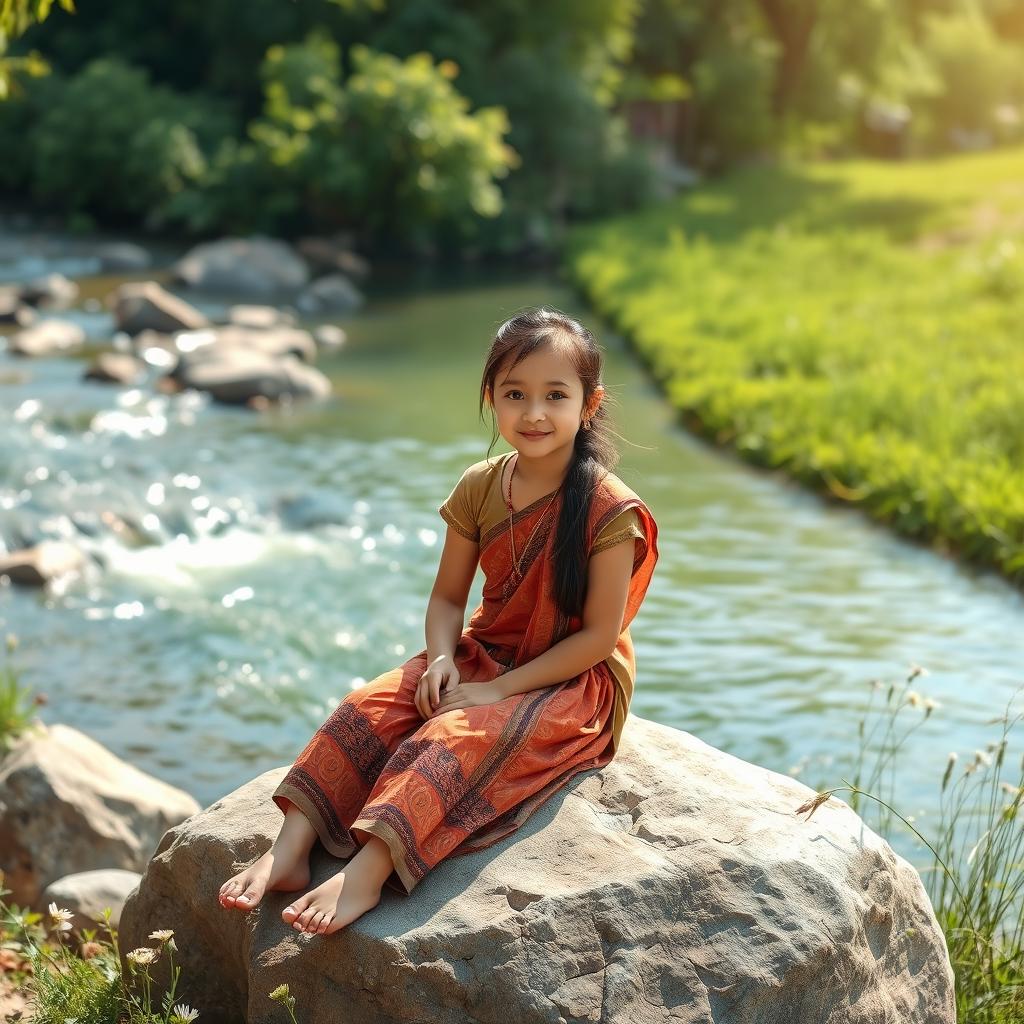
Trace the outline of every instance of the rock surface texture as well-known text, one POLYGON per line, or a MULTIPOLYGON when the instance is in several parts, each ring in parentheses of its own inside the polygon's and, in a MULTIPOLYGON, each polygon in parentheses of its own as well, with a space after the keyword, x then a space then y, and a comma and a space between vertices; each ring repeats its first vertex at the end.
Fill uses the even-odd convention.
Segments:
POLYGON ((0 763, 0 866, 5 870, 5 887, 12 891, 9 901, 38 910, 44 910, 43 890, 52 882, 73 873, 108 868, 142 872, 167 829, 200 810, 192 796, 138 770, 78 730, 59 724, 36 726, 21 736, 0 763))
MULTIPOLYGON (((216 897, 221 883, 268 848, 283 818, 269 796, 287 768, 270 770, 166 833, 121 918, 121 949, 157 944, 146 937, 154 928, 174 928, 182 974, 178 992, 207 1019, 258 1024, 288 1021, 287 1009, 267 996, 276 986, 287 982, 303 1022, 544 1024, 682 1022, 698 1024, 945 1024, 954 1022, 953 978, 945 943, 919 876, 843 802, 833 797, 808 819, 793 812, 814 793, 802 783, 728 755, 683 732, 631 716, 617 758, 603 769, 581 774, 543 805, 516 833, 486 851, 445 859, 406 898, 385 887, 380 904, 333 936, 309 936, 296 932, 279 917, 292 895, 272 891, 250 912, 221 908, 216 897)), ((343 866, 315 844, 310 888, 343 866)), ((153 975, 166 984, 166 962, 156 963, 153 975)))

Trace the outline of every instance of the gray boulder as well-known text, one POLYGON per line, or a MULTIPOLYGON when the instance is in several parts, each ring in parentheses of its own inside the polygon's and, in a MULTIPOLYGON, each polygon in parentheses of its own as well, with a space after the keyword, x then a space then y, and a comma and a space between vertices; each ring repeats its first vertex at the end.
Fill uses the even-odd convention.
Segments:
MULTIPOLYGON (((907 1024, 954 1024, 953 976, 944 940, 918 873, 839 799, 831 798, 809 820, 795 812, 814 792, 796 780, 720 752, 691 735, 631 715, 616 759, 603 769, 581 773, 537 810, 515 833, 484 851, 445 859, 406 897, 385 886, 380 904, 332 936, 296 933, 279 915, 295 894, 270 891, 252 912, 224 909, 216 898, 222 883, 269 848, 283 818, 270 796, 287 767, 270 770, 167 833, 121 913, 121 949, 144 945, 154 928, 174 929, 190 1003, 207 1019, 254 1024, 288 1021, 287 1010, 267 994, 287 982, 305 1024, 342 1020, 356 1024, 427 1020, 440 1024, 530 1024, 687 1022, 745 1024, 855 1024, 892 1020, 907 1024)), ((344 866, 316 844, 311 859, 311 888, 344 866)), ((158 963, 153 975, 166 985, 166 963, 158 963)))
POLYGON ((236 346, 224 346, 209 357, 182 359, 171 376, 180 387, 209 392, 215 400, 228 404, 246 404, 255 399, 284 400, 325 398, 331 394, 331 382, 321 371, 289 355, 278 356, 236 346))
POLYGON ((200 810, 195 800, 188 794, 136 769, 78 730, 62 724, 37 724, 21 736, 0 763, 0 864, 5 870, 5 886, 13 892, 9 900, 36 910, 46 909, 42 893, 51 882, 77 872, 103 868, 143 871, 165 831, 200 810))
POLYGON ((304 287, 309 279, 309 270, 303 259, 285 242, 261 236, 247 238, 229 238, 198 244, 175 264, 173 271, 176 279, 189 287, 202 290, 264 297, 269 293, 295 292, 304 287))

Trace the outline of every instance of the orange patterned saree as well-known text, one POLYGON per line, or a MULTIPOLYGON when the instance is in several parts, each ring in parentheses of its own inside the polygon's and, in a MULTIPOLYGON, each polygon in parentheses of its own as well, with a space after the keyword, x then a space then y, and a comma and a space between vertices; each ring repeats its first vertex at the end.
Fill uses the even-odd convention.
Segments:
MULTIPOLYGON (((644 537, 635 539, 635 553, 622 630, 614 655, 577 676, 488 704, 445 712, 423 721, 412 699, 427 664, 426 649, 347 695, 313 736, 272 794, 282 812, 295 804, 312 823, 327 851, 346 860, 373 834, 388 845, 395 868, 386 885, 407 895, 441 859, 485 849, 514 831, 550 796, 580 772, 608 764, 617 748, 633 688, 635 661, 629 626, 644 598, 657 558, 657 527, 644 502, 614 475, 608 474, 593 497, 587 528, 588 548, 601 529, 626 508, 635 507, 644 537)), ((561 616, 553 599, 551 553, 561 496, 548 509, 546 497, 512 515, 523 576, 517 584, 512 573, 507 517, 501 525, 484 524, 478 541, 485 580, 483 595, 456 647, 455 660, 463 683, 487 681, 535 657, 581 626, 581 618, 561 616), (532 534, 530 550, 522 549, 532 534)))

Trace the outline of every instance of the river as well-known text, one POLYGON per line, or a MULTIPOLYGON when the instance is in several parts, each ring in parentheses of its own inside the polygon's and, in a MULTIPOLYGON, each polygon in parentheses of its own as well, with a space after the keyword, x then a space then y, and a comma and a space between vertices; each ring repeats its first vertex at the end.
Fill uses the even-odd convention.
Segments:
MULTIPOLYGON (((754 469, 690 436, 629 352, 551 271, 508 273, 479 269, 459 272, 380 272, 367 284, 368 304, 342 320, 349 342, 318 363, 335 386, 330 401, 258 413, 211 404, 206 396, 81 382, 81 357, 18 360, 0 353, 0 542, 11 548, 43 536, 70 539, 93 556, 88 575, 53 593, 0 586, 0 632, 18 636, 13 662, 25 683, 48 697, 39 716, 77 727, 140 768, 193 794, 205 806, 265 770, 289 763, 344 693, 423 648, 423 616, 444 533, 437 509, 465 466, 486 456, 491 429, 477 420, 479 374, 492 331, 503 318, 526 304, 551 303, 585 320, 607 349, 605 376, 622 442, 619 475, 647 501, 659 525, 660 562, 633 631, 639 667, 633 713, 690 732, 723 751, 822 788, 852 777, 858 726, 874 680, 901 681, 913 663, 928 670, 912 686, 939 705, 926 721, 917 708, 900 717, 912 730, 900 761, 895 803, 926 832, 938 806, 938 784, 951 749, 965 760, 1001 733, 992 723, 1024 681, 1024 597, 994 575, 970 570, 896 537, 849 508, 827 504, 776 474, 754 469)), ((122 278, 82 277, 77 317, 97 342, 109 337, 110 320, 97 302, 122 278)), ((919 863, 908 842, 897 836, 893 845, 919 863)), ((468 611, 480 600, 477 579, 468 611)))

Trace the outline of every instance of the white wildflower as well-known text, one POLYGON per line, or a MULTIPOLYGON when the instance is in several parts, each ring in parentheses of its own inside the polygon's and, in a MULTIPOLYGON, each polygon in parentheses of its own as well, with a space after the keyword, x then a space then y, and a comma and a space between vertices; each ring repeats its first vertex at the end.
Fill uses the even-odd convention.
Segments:
POLYGON ((158 940, 162 942, 165 942, 171 938, 174 934, 173 930, 167 929, 162 929, 160 930, 155 930, 149 934, 149 938, 158 940))
POLYGON ((59 909, 54 901, 47 906, 51 921, 58 932, 70 931, 72 926, 71 923, 74 915, 71 911, 64 909, 59 909))
POLYGON ((173 1007, 171 1019, 175 1024, 189 1024, 199 1016, 199 1011, 190 1007, 186 1004, 177 1004, 173 1007))
POLYGON ((126 958, 136 964, 149 964, 154 962, 157 958, 157 951, 148 947, 140 947, 131 951, 126 954, 126 958))

